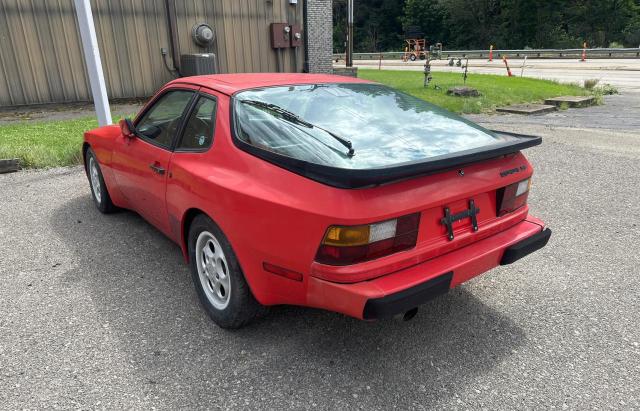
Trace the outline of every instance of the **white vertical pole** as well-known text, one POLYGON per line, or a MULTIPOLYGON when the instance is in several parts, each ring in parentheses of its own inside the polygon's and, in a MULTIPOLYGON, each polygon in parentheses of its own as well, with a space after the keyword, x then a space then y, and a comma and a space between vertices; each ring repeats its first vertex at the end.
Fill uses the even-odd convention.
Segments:
POLYGON ((94 103, 99 125, 102 126, 112 124, 112 120, 108 100, 98 44, 91 9, 90 0, 74 0, 83 48, 85 60, 88 72, 94 103))

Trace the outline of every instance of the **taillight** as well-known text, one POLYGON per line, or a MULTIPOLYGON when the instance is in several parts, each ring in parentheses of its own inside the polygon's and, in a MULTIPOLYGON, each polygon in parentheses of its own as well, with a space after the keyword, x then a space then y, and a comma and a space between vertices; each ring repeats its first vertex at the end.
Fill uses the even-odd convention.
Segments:
POLYGON ((327 265, 347 265, 370 260, 415 247, 417 241, 420 213, 415 213, 395 219, 367 225, 351 226, 329 226, 316 256, 316 261, 327 265))
POLYGON ((515 210, 523 206, 527 203, 527 199, 531 184, 531 179, 526 179, 497 190, 497 217, 502 216, 515 210))

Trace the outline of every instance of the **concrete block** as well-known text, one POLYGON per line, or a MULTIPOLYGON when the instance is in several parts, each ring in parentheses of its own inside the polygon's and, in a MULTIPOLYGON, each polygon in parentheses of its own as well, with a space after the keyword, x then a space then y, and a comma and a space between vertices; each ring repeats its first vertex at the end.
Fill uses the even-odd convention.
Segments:
POLYGON ((576 108, 587 107, 595 104, 595 97, 591 96, 562 96, 560 97, 551 98, 545 100, 545 104, 557 106, 560 106, 564 104, 571 108, 576 108))
POLYGON ((469 87, 464 87, 456 86, 458 87, 453 87, 448 89, 447 91, 447 95, 451 95, 461 97, 479 97, 480 95, 479 91, 473 88, 469 87))
POLYGON ((19 160, 17 159, 0 159, 0 174, 4 173, 8 173, 17 171, 20 169, 19 160))
POLYGON ((517 104, 509 106, 497 108, 496 111, 506 113, 520 114, 527 115, 542 114, 554 111, 558 109, 555 105, 537 104, 517 104))

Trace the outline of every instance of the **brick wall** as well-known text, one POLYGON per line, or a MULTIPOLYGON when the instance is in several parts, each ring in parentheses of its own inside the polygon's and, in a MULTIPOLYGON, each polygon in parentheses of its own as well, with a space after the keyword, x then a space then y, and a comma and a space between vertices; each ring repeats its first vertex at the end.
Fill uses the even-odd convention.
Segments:
POLYGON ((307 58, 306 65, 310 73, 332 73, 333 28, 332 15, 332 0, 306 0, 306 28, 307 58))

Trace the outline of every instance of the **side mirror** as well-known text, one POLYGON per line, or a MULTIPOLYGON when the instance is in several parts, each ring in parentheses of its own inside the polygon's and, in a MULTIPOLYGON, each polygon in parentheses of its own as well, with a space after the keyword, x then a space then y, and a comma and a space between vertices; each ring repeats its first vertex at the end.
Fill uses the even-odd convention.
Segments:
POLYGON ((132 122, 129 118, 125 118, 125 119, 120 120, 119 124, 121 129, 121 131, 124 137, 130 138, 134 138, 136 134, 135 131, 135 127, 132 122))

